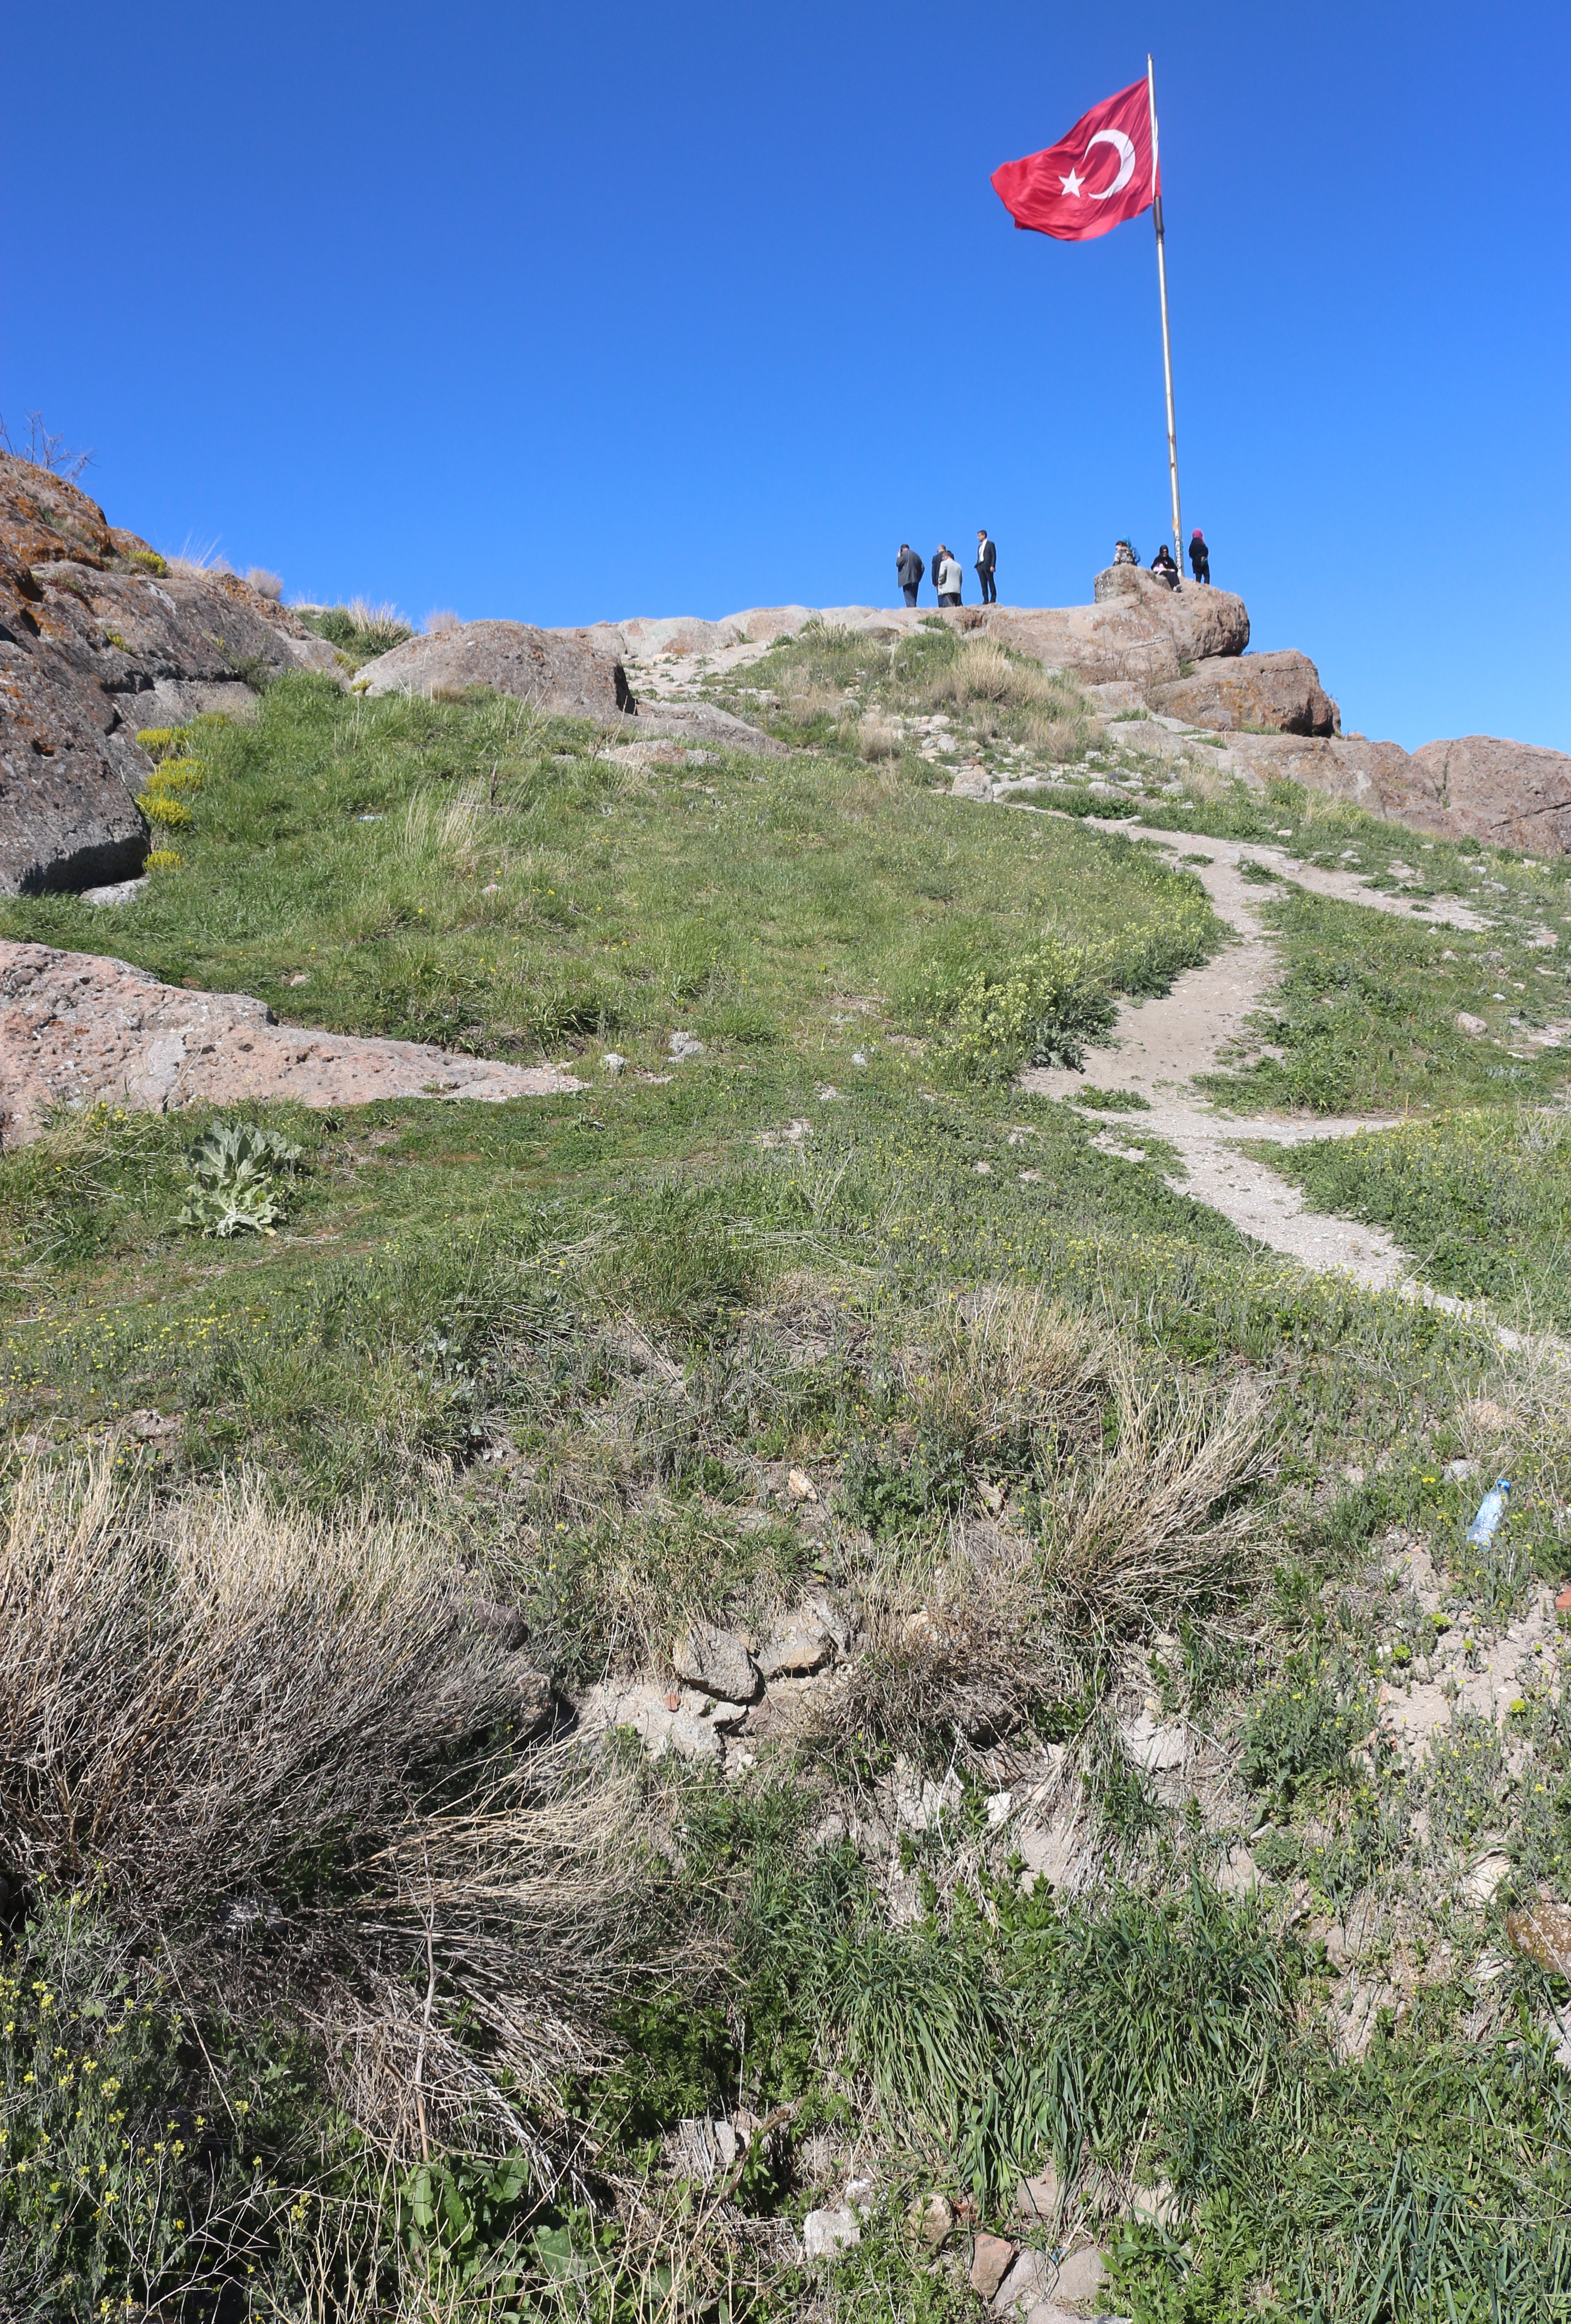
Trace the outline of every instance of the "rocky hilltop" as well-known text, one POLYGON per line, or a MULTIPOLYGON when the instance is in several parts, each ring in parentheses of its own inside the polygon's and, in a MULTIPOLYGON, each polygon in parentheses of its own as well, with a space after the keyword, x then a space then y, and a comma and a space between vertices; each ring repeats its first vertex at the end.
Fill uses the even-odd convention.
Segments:
POLYGON ((1092 604, 1056 610, 999 605, 944 610, 791 604, 747 610, 712 622, 691 616, 642 617, 564 632, 624 663, 644 686, 659 686, 664 669, 730 668, 813 620, 865 635, 895 639, 934 619, 994 638, 1076 679, 1100 711, 1113 715, 1144 710, 1176 740, 1185 733, 1227 738, 1219 766, 1253 782, 1288 778, 1433 836, 1481 840, 1545 855, 1571 853, 1571 754, 1484 735, 1429 742, 1410 753, 1395 742, 1343 732, 1340 712, 1309 656, 1293 650, 1251 654, 1249 614, 1241 598, 1190 583, 1175 594, 1139 567, 1113 567, 1096 576, 1092 604))
POLYGON ((1416 752, 1342 731, 1339 709, 1302 652, 1249 653, 1250 616, 1237 595, 1192 585, 1172 593, 1139 567, 1115 567, 1097 576, 1091 604, 1051 610, 1003 605, 928 612, 862 606, 753 608, 713 622, 683 615, 556 630, 485 620, 410 639, 358 670, 286 607, 232 573, 168 562, 138 536, 114 526, 79 488, 25 460, 0 455, 0 893, 85 888, 135 875, 148 853, 148 828, 135 801, 152 769, 135 735, 213 708, 243 711, 271 676, 318 669, 368 693, 461 694, 476 686, 528 700, 544 711, 593 718, 628 735, 652 734, 776 754, 786 746, 711 702, 669 699, 672 665, 702 686, 707 669, 734 667, 813 620, 892 640, 934 618, 988 636, 1072 678, 1104 714, 1145 713, 1153 734, 1226 737, 1225 769, 1254 783, 1285 776, 1430 835, 1491 841, 1546 854, 1571 853, 1571 755, 1482 735, 1428 743, 1416 752))

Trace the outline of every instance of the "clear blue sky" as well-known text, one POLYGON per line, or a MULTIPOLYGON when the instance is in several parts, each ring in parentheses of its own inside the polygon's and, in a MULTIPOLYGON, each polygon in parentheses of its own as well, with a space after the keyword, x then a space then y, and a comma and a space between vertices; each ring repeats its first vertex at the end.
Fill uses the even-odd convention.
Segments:
POLYGON ((391 596, 418 619, 434 606, 556 623, 786 601, 889 603, 896 548, 996 533, 1006 602, 1079 603, 1122 531, 1149 558, 1169 521, 1154 260, 1149 217, 1080 247, 1015 232, 988 183, 997 163, 1043 146, 1157 56, 1185 521, 1212 540, 1215 579, 1246 596, 1258 647, 1301 646, 1358 729, 1408 743, 1477 730, 1571 748, 1571 310, 1565 183, 1571 8, 1546 5, 118 5, 62 4, 9 42, 0 102, 12 217, 0 286, 0 407, 14 430, 29 405, 97 456, 84 481, 110 513, 167 549, 215 538, 232 561, 280 569, 290 595, 391 596))

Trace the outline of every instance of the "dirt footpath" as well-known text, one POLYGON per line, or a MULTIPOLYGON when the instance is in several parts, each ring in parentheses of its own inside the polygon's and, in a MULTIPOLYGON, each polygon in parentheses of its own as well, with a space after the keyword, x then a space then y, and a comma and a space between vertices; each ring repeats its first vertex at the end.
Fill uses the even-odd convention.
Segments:
MULTIPOLYGON (((1386 1290, 1459 1314, 1468 1305, 1417 1281, 1406 1256, 1382 1229, 1309 1210, 1300 1189, 1239 1148, 1240 1140, 1290 1145, 1390 1126, 1386 1118, 1227 1117, 1196 1093, 1194 1080, 1215 1068, 1228 1045, 1242 1037, 1278 972, 1277 954, 1260 920, 1257 906, 1267 892, 1243 879, 1240 859, 1268 864, 1307 890, 1392 915, 1473 931, 1483 925, 1476 914, 1453 899, 1434 899, 1422 916, 1401 895, 1376 890, 1360 874, 1301 864, 1279 849, 1144 827, 1136 835, 1154 840, 1198 875, 1236 941, 1208 964, 1179 975, 1167 995, 1121 1007, 1112 1047, 1088 1051, 1084 1074, 1034 1068, 1022 1075, 1021 1087, 1056 1099, 1073 1100, 1089 1089, 1128 1091, 1145 1099, 1151 1110, 1111 1120, 1096 1139, 1106 1150, 1135 1156, 1125 1139, 1144 1130, 1163 1138, 1181 1156, 1186 1175, 1168 1179, 1169 1185, 1214 1207, 1243 1232, 1318 1272, 1344 1271, 1371 1289, 1386 1290)), ((1125 822, 1092 817, 1098 827, 1130 835, 1125 822)), ((1520 1336, 1500 1326, 1502 1343, 1520 1346, 1520 1336)))
POLYGON ((335 1035, 280 1025, 261 1000, 174 988, 119 960, 34 945, 0 942, 0 1144, 9 1147, 37 1136, 53 1105, 104 1102, 137 1111, 167 1111, 198 1102, 229 1103, 245 1097, 289 1098, 318 1109, 421 1095, 492 1101, 575 1091, 583 1084, 552 1065, 526 1067, 457 1056, 429 1045, 335 1035))

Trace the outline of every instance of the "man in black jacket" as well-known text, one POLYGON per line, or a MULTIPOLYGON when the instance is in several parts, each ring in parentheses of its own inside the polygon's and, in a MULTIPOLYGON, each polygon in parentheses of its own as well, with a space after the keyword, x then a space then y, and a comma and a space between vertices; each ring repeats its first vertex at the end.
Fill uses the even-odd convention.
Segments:
POLYGON ((996 544, 988 536, 984 529, 978 529, 976 568, 981 587, 982 602, 986 604, 997 602, 995 581, 996 563, 996 544))
POLYGON ((902 543, 896 563, 897 581, 902 589, 905 604, 914 607, 917 603, 918 589, 925 570, 923 559, 905 543, 902 543))

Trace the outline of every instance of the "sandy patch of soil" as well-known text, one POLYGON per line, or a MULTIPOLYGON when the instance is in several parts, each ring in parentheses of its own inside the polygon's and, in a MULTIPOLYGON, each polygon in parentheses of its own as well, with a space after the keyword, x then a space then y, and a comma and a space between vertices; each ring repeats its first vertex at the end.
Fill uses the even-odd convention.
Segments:
POLYGON ((454 1056, 427 1044, 334 1035, 280 1025, 265 1003, 250 996, 216 994, 171 987, 122 961, 34 945, 0 942, 0 1142, 12 1146, 37 1135, 53 1104, 106 1102, 136 1111, 167 1111, 197 1102, 229 1103, 243 1097, 289 1098, 318 1109, 422 1095, 492 1100, 576 1091, 583 1084, 553 1065, 526 1067, 454 1056))

